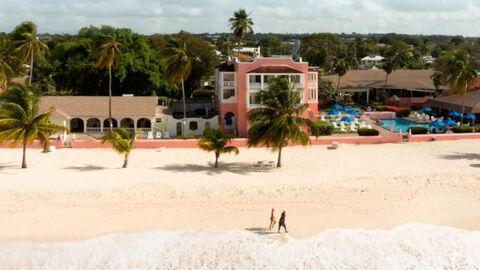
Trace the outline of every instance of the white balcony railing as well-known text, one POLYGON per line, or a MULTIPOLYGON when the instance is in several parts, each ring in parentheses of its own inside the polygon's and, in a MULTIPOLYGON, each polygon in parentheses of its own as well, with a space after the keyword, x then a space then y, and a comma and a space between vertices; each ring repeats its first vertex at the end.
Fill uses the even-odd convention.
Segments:
POLYGON ((261 88, 261 83, 249 83, 249 89, 254 90, 260 90, 261 88))
POLYGON ((226 88, 234 88, 235 86, 235 81, 224 81, 223 86, 226 88))
MULTIPOLYGON (((86 133, 102 133, 102 132, 101 128, 97 127, 99 128, 95 127, 87 127, 86 129, 86 133)), ((105 128, 105 130, 108 130, 108 128, 105 128)))

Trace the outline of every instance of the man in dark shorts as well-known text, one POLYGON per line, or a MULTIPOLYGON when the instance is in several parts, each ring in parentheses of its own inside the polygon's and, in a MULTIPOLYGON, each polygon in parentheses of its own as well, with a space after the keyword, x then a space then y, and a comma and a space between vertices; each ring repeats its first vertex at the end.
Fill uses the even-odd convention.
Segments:
POLYGON ((278 233, 280 232, 280 228, 283 227, 285 231, 285 233, 288 233, 285 222, 286 214, 285 209, 281 214, 278 224, 278 233))

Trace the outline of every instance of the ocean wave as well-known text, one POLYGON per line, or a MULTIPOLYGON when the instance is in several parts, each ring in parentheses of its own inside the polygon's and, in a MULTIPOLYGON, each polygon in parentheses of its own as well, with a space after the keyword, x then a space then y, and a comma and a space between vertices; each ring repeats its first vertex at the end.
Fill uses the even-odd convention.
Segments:
POLYGON ((171 231, 156 231, 128 234, 114 234, 77 242, 47 243, 14 242, 0 244, 0 269, 163 269, 480 269, 480 232, 473 232, 452 228, 418 224, 406 224, 390 230, 357 230, 335 229, 329 230, 308 239, 295 239, 285 235, 270 234, 262 232, 233 230, 227 231, 199 231, 193 230, 171 231))

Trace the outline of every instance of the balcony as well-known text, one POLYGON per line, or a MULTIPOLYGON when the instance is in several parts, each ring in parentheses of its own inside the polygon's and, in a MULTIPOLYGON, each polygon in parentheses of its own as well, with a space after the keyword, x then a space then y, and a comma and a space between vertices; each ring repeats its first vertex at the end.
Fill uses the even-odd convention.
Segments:
POLYGON ((235 88, 235 81, 224 81, 223 83, 223 87, 226 88, 235 88))
POLYGON ((259 90, 263 89, 261 87, 261 83, 249 83, 249 89, 252 90, 259 90))

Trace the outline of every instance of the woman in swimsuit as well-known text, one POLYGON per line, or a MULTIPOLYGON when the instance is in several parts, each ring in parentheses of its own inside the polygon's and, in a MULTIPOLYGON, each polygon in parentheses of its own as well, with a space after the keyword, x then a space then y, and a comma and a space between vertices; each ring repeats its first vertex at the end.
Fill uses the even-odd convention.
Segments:
POLYGON ((274 209, 272 208, 271 212, 270 223, 269 230, 273 230, 272 229, 276 223, 276 220, 274 214, 274 209))

